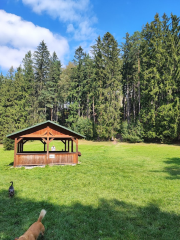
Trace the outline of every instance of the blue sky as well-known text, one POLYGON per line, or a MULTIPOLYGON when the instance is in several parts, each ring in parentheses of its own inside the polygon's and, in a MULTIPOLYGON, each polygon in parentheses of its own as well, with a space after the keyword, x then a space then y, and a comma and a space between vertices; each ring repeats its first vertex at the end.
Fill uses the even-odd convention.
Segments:
POLYGON ((123 0, 47 0, 0 0, 0 72, 6 73, 11 66, 16 69, 21 63, 26 53, 30 50, 34 52, 41 41, 44 40, 50 52, 56 51, 56 52, 64 67, 68 62, 73 60, 75 50, 80 44, 86 52, 90 52, 90 46, 92 46, 99 35, 102 37, 106 32, 110 32, 120 44, 127 31, 132 34, 136 31, 141 31, 142 27, 148 22, 152 22, 156 13, 162 16, 165 12, 169 17, 171 13, 180 16, 180 0, 123 0))

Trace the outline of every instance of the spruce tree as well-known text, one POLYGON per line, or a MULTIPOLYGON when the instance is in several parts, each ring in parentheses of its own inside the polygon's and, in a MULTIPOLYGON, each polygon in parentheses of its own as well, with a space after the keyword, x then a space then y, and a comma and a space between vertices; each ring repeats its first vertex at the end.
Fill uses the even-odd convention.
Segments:
POLYGON ((59 90, 59 86, 61 71, 61 63, 57 56, 57 55, 54 51, 53 54, 50 60, 49 76, 47 79, 46 85, 44 87, 44 93, 46 96, 46 105, 50 110, 50 117, 51 121, 58 121, 58 100, 59 90))
POLYGON ((120 127, 120 109, 121 101, 120 103, 121 89, 121 82, 120 65, 120 61, 119 56, 120 50, 117 42, 111 34, 108 32, 103 36, 102 42, 99 37, 96 44, 93 48, 95 57, 95 66, 98 66, 95 73, 95 77, 97 77, 96 82, 98 87, 99 93, 99 97, 97 103, 98 124, 97 129, 98 136, 101 138, 107 139, 115 136, 120 127), (100 62, 97 62, 99 58, 100 62))
POLYGON ((153 22, 146 25, 142 32, 141 56, 142 62, 141 66, 142 70, 141 72, 142 86, 142 97, 143 95, 141 106, 142 104, 142 110, 141 112, 142 116, 142 120, 144 124, 146 132, 146 138, 157 138, 156 131, 156 111, 160 105, 162 93, 163 79, 163 73, 162 69, 163 69, 162 65, 164 61, 163 36, 162 26, 162 22, 161 22, 158 14, 156 14, 153 22))
POLYGON ((27 95, 26 100, 26 107, 28 111, 28 118, 27 120, 28 126, 31 126, 38 122, 38 110, 37 112, 38 106, 38 102, 36 94, 35 79, 33 67, 33 62, 31 50, 30 52, 29 50, 23 59, 23 71, 26 90, 27 95))
POLYGON ((85 54, 81 46, 76 49, 74 57, 74 61, 73 61, 75 66, 72 70, 71 81, 70 92, 69 96, 70 106, 70 114, 67 121, 70 123, 73 123, 77 121, 78 117, 81 117, 82 113, 82 107, 81 102, 82 104, 83 86, 84 77, 83 74, 84 62, 84 58, 85 54))
POLYGON ((58 113, 59 121, 61 125, 67 126, 67 122, 66 121, 69 115, 71 114, 69 110, 69 103, 73 103, 72 97, 73 97, 71 93, 71 88, 73 76, 73 69, 75 66, 73 62, 69 62, 67 66, 64 68, 62 68, 62 72, 60 80, 58 86, 59 84, 58 99, 58 103, 59 109, 58 113))
POLYGON ((34 69, 35 79, 35 88, 36 92, 35 93, 37 103, 38 101, 37 112, 39 117, 37 121, 39 121, 38 122, 46 119, 46 114, 45 116, 46 110, 46 105, 48 101, 48 96, 46 93, 46 84, 48 80, 49 75, 50 63, 50 54, 48 50, 47 46, 44 41, 42 41, 37 48, 37 49, 34 53, 33 65, 34 69))

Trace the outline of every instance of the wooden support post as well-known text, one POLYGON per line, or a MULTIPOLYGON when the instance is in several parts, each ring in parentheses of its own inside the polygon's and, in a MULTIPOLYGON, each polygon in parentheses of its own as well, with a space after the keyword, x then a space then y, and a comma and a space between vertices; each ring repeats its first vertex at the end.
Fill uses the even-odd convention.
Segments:
POLYGON ((66 147, 67 143, 66 145, 67 141, 65 139, 65 153, 66 151, 66 147))
POLYGON ((78 139, 76 139, 76 164, 78 164, 78 139))
POLYGON ((21 144, 20 146, 22 139, 23 141, 23 138, 19 138, 18 140, 16 137, 16 153, 20 153, 21 148, 21 144))
POLYGON ((71 152, 73 152, 73 140, 71 138, 71 152))
POLYGON ((68 153, 69 151, 69 138, 68 140, 68 153))
POLYGON ((46 164, 50 163, 49 162, 49 136, 47 139, 47 155, 46 164))
POLYGON ((47 126, 47 155, 46 164, 50 163, 49 162, 49 134, 50 136, 49 130, 49 126, 47 126))
POLYGON ((77 164, 78 162, 78 139, 76 138, 72 138, 72 145, 73 147, 73 142, 75 142, 76 146, 76 151, 74 161, 73 163, 77 164))
POLYGON ((15 168, 17 164, 16 160, 17 146, 17 138, 15 138, 14 145, 14 166, 15 168))

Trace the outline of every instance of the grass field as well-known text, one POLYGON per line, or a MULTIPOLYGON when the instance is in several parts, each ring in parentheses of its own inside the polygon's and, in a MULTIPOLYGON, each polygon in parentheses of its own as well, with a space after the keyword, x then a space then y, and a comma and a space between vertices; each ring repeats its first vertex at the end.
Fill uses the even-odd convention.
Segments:
MULTIPOLYGON (((174 145, 146 144, 134 144, 118 143, 115 145, 110 142, 97 142, 79 141, 79 150, 83 155, 79 158, 80 164, 73 166, 47 166, 43 168, 37 168, 29 169, 12 167, 13 155, 13 151, 4 151, 0 144, 0 239, 5 240, 11 240, 23 234, 33 222, 37 219, 42 208, 46 209, 47 213, 43 221, 46 230, 44 240, 118 240, 122 239, 131 240, 147 239, 168 240, 180 240, 180 146, 174 145), (8 189, 10 185, 9 181, 14 181, 15 197, 11 199, 8 196, 8 189)), ((26 144, 26 150, 34 148, 33 150, 39 149, 42 144, 35 142, 31 142, 26 144)), ((37 240, 44 239, 40 236, 37 240)))

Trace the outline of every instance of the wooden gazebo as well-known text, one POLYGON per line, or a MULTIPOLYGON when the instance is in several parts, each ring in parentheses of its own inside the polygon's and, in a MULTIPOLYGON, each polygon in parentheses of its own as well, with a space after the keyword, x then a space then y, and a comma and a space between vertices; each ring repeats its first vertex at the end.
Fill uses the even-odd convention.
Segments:
POLYGON ((85 137, 69 129, 55 123, 51 121, 46 121, 30 127, 11 134, 7 135, 7 137, 12 139, 15 141, 14 146, 14 167, 19 166, 37 165, 58 164, 78 164, 78 156, 82 155, 78 150, 78 139, 86 138, 85 137), (23 148, 24 144, 29 140, 37 140, 41 141, 44 146, 42 151, 24 151, 23 148), (50 142, 54 140, 59 140, 63 142, 64 148, 60 151, 50 151, 49 146, 50 142))

